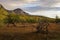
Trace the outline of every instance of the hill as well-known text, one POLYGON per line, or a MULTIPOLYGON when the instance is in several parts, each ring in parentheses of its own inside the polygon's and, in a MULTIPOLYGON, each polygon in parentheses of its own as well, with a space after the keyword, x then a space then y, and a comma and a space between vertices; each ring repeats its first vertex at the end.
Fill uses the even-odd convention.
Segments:
POLYGON ((45 19, 49 21, 54 21, 54 19, 43 16, 31 15, 27 13, 21 9, 19 8, 13 10, 9 10, 5 9, 0 3, 0 16, 1 18, 0 19, 4 20, 7 16, 8 18, 8 15, 12 14, 10 15, 16 15, 14 14, 19 15, 20 19, 20 21, 25 22, 39 22, 39 20, 44 20, 45 19))
MULTIPOLYGON (((48 40, 54 40, 52 39, 56 40, 60 40, 60 24, 59 23, 55 23, 55 19, 52 18, 49 18, 44 16, 30 15, 22 10, 23 9, 18 8, 14 10, 9 10, 5 9, 1 4, 0 6, 0 40, 40 40, 40 39, 44 40, 48 38, 48 40), (44 21, 44 23, 42 24, 37 24, 42 21, 43 21, 44 21), (46 28, 44 27, 48 27, 47 28, 48 33, 47 34, 45 30, 46 28), (50 22, 45 25, 45 21, 46 21, 50 22), (37 30, 42 31, 38 33, 37 34, 37 30), (42 26, 42 30, 38 28, 40 27, 42 26), (48 26, 46 25, 49 24, 48 26), (14 24, 14 25, 13 26, 13 24, 14 24), (46 37, 46 35, 47 35, 47 36, 46 37)), ((58 19, 56 19, 56 20, 60 20, 58 19)))

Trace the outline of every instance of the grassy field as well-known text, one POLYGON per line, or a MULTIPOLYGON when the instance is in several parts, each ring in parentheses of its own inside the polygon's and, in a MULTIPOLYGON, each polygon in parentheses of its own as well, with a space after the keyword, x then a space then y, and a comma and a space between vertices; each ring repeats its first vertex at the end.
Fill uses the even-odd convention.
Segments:
POLYGON ((49 33, 48 31, 48 34, 44 33, 40 32, 42 33, 36 33, 36 28, 38 24, 36 23, 25 23, 23 24, 17 24, 17 27, 15 27, 11 25, 9 26, 11 27, 7 27, 5 26, 0 28, 0 40, 60 40, 60 24, 50 23, 48 29, 49 33))
MULTIPOLYGON (((30 15, 30 14, 28 14, 25 12, 23 10, 21 11, 21 9, 17 9, 16 11, 18 12, 15 12, 14 10, 8 10, 4 8, 0 3, 0 40, 60 40, 60 23, 59 22, 60 22, 60 18, 57 15, 55 19, 52 18, 49 18, 44 16, 38 16, 38 15, 30 15), (37 28, 38 26, 41 27, 42 26, 43 27, 46 27, 42 25, 46 23, 46 24, 49 24, 49 26, 48 26, 48 33, 46 33, 46 31, 43 30, 43 31, 41 32, 41 30, 38 28, 40 32, 37 33, 37 28), (16 25, 11 25, 16 23, 16 25), (9 28, 7 24, 9 24, 9 28), (39 25, 37 24, 40 23, 39 25), (43 22, 41 23, 41 22, 43 22), (40 25, 40 24, 42 24, 40 25), (27 14, 27 15, 26 15, 27 14), (18 24, 17 24, 18 23, 18 24)), ((45 28, 44 28, 45 29, 45 28)))

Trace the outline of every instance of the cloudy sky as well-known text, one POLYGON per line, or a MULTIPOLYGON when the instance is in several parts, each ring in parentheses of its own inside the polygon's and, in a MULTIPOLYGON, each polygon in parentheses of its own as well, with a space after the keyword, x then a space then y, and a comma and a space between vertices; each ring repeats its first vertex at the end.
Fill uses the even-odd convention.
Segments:
POLYGON ((55 17, 57 14, 60 18, 60 0, 0 0, 0 4, 2 4, 6 9, 11 10, 18 8, 20 8, 32 15, 41 15, 53 18, 55 18, 55 17))

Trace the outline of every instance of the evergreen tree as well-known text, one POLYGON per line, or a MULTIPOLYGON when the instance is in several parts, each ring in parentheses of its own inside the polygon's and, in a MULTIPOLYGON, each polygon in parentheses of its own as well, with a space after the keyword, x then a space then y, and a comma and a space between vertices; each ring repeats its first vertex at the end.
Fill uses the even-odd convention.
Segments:
POLYGON ((56 16, 55 22, 58 23, 60 22, 60 20, 58 16, 56 16))

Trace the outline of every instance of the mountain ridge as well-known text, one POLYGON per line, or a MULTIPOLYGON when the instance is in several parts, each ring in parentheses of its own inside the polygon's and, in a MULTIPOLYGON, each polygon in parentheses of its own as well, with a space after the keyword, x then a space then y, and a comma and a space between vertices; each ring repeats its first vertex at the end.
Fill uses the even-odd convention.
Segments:
POLYGON ((4 9, 2 10, 9 12, 7 13, 12 13, 13 12, 17 14, 26 15, 30 15, 21 9, 19 8, 17 8, 13 10, 9 10, 5 9, 0 3, 0 10, 4 9))
POLYGON ((28 13, 19 8, 17 8, 13 10, 9 10, 5 9, 0 3, 0 11, 2 8, 2 10, 7 12, 10 13, 8 14, 13 13, 21 15, 25 15, 32 16, 36 16, 45 18, 49 18, 45 16, 44 16, 32 15, 31 15, 28 13))

